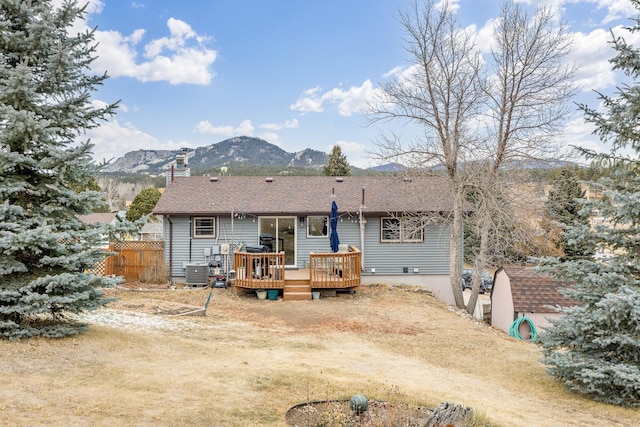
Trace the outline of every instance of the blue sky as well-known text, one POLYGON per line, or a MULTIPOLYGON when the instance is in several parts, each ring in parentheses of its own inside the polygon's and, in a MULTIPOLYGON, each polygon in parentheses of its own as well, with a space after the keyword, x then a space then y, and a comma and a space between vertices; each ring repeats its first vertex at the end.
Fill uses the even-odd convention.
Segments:
MULTIPOLYGON (((98 58, 92 65, 97 72, 107 71, 111 77, 95 95, 95 103, 122 100, 117 115, 88 135, 94 144, 94 157, 98 160, 118 157, 136 149, 173 149, 208 145, 235 136, 245 135, 260 137, 290 152, 311 148, 327 152, 338 143, 351 164, 363 167, 371 165, 366 153, 380 132, 399 127, 401 123, 367 126, 362 110, 379 84, 394 70, 407 67, 402 42, 402 30, 396 19, 400 10, 405 10, 412 0, 188 0, 90 0, 88 19, 77 26, 97 26, 98 58)), ((608 44, 610 28, 617 32, 637 13, 629 0, 545 0, 569 23, 575 40, 574 52, 571 59, 581 66, 578 79, 583 91, 576 100, 598 106, 592 90, 611 91, 617 81, 608 61, 614 53, 608 44)), ((478 31, 480 46, 488 46, 487 36, 502 0, 450 0, 462 23, 478 31)), ((568 120, 565 139, 570 144, 599 147, 578 111, 568 120)), ((537 5, 544 0, 524 0, 537 5)))

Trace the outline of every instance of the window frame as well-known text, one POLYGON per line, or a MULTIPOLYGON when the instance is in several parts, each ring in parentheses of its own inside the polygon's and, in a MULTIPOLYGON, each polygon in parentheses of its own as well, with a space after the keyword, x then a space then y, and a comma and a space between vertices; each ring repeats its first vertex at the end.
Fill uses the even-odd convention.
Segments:
POLYGON ((380 224, 380 241, 383 243, 398 243, 402 242, 401 237, 401 222, 400 218, 396 217, 381 217, 380 224), (385 222, 397 222, 397 226, 392 227, 391 225, 385 227, 385 222), (387 237, 387 233, 396 233, 398 238, 387 237))
MULTIPOLYGON (((410 217, 404 216, 401 221, 402 225, 402 243, 420 243, 424 242, 424 226, 420 223, 422 222, 420 218, 410 217), (407 232, 409 225, 414 225, 414 223, 420 227, 418 228, 412 227, 411 229, 419 231, 419 238, 412 238, 406 237, 411 233, 407 232)), ((415 232, 412 234, 416 234, 415 232)))
POLYGON ((420 231, 412 234, 419 234, 419 238, 409 238, 408 235, 410 234, 407 230, 407 226, 413 221, 419 221, 419 219, 415 219, 408 217, 389 216, 380 218, 380 243, 424 243, 424 226, 419 228, 420 231), (397 238, 388 237, 390 233, 397 233, 397 238), (385 226, 385 222, 389 223, 392 222, 396 222, 395 226, 389 225, 385 226))
POLYGON ((323 239, 328 237, 330 232, 329 220, 329 216, 325 215, 310 215, 306 217, 306 232, 307 238, 314 239, 323 239), (322 218, 324 222, 323 227, 324 229, 326 226, 326 230, 325 234, 317 235, 310 234, 310 230, 309 228, 311 224, 310 218, 322 218))
POLYGON ((192 217, 192 237, 196 239, 207 239, 216 238, 217 230, 217 217, 192 217), (202 231, 206 226, 199 225, 198 222, 203 220, 211 220, 211 225, 206 227, 208 229, 212 230, 210 234, 202 234, 202 231))

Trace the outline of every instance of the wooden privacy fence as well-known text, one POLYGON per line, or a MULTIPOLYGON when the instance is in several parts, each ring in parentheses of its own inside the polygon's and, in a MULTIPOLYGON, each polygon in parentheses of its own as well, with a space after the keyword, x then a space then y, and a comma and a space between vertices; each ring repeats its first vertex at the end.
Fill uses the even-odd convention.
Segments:
POLYGON ((166 268, 164 258, 164 241, 125 241, 110 243, 108 252, 115 252, 115 254, 107 257, 104 264, 104 274, 109 275, 122 276, 124 280, 129 282, 136 281, 144 281, 145 276, 151 276, 166 272, 166 268))

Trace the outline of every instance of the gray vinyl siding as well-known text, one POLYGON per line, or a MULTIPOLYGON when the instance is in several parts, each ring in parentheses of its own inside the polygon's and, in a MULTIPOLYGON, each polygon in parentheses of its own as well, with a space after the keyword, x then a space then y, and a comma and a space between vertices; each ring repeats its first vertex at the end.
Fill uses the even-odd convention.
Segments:
MULTIPOLYGON (((214 248, 223 243, 237 244, 241 242, 252 244, 257 243, 257 223, 247 219, 241 220, 235 220, 232 227, 230 218, 216 218, 216 238, 191 238, 191 217, 171 217, 170 219, 173 224, 173 263, 171 273, 173 277, 185 277, 184 263, 207 263, 211 260, 205 256, 205 248, 214 248)), ((169 253, 170 245, 169 221, 165 221, 164 225, 165 241, 165 259, 168 265, 170 257, 169 253)))
POLYGON ((219 243, 248 244, 259 244, 258 231, 258 223, 257 219, 247 217, 243 219, 234 219, 233 224, 230 217, 220 217, 218 222, 219 224, 219 231, 218 236, 219 243))
MULTIPOLYGON (((423 243, 381 243, 380 238, 380 217, 366 217, 365 246, 363 252, 366 272, 370 272, 371 268, 376 268, 376 274, 400 275, 405 274, 414 274, 414 268, 419 268, 419 274, 449 274, 449 226, 432 226, 425 229, 423 243), (408 273, 403 273, 403 267, 408 267, 408 273)), ((173 226, 173 267, 171 273, 173 277, 185 277, 185 271, 183 267, 184 263, 205 263, 210 260, 204 256, 204 250, 225 243, 258 244, 258 220, 251 218, 235 219, 232 226, 230 217, 217 217, 216 239, 191 238, 191 217, 170 217, 173 226)), ((325 252, 330 251, 329 237, 315 238, 307 238, 306 228, 297 223, 297 268, 304 268, 308 263, 308 252, 325 252)), ((360 224, 353 219, 338 222, 337 230, 341 244, 352 245, 361 249, 360 232, 360 224)), ((165 259, 168 264, 170 242, 169 221, 164 221, 165 241, 165 259)))
POLYGON ((428 226, 424 232, 424 241, 420 243, 382 243, 380 236, 380 217, 366 217, 365 248, 364 254, 366 271, 370 272, 371 268, 375 268, 377 274, 414 274, 414 268, 419 268, 419 274, 449 274, 449 242, 450 234, 448 226, 428 226), (408 273, 403 272, 404 267, 408 267, 408 273))
MULTIPOLYGON (((298 268, 304 268, 305 264, 308 265, 308 253, 315 252, 323 253, 331 251, 329 236, 323 237, 307 237, 306 231, 306 227, 298 227, 298 268)), ((338 222, 337 230, 339 238, 341 244, 346 244, 355 246, 360 248, 359 225, 352 222, 344 222, 338 222)))
POLYGON ((190 232, 190 221, 189 217, 170 217, 171 224, 165 220, 165 259, 168 264, 171 258, 172 263, 171 276, 185 276, 185 271, 182 264, 189 262, 190 232), (172 254, 169 252, 172 247, 172 254), (171 238, 173 243, 171 244, 171 238))

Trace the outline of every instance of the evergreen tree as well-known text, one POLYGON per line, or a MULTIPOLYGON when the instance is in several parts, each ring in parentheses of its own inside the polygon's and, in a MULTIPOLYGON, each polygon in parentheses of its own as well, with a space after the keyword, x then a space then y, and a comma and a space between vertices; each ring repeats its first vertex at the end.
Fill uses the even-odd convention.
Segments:
POLYGON ((105 213, 112 212, 107 201, 106 200, 106 196, 96 181, 95 177, 91 177, 89 181, 86 185, 78 186, 75 187, 76 192, 81 192, 89 190, 103 193, 101 205, 97 207, 92 209, 92 212, 97 213, 105 213))
MULTIPOLYGON (((584 201, 587 208, 600 210, 606 222, 591 229, 583 224, 575 223, 567 229, 567 243, 577 245, 586 244, 613 251, 615 257, 606 262, 599 262, 594 259, 550 260, 544 269, 563 279, 571 281, 576 285, 562 292, 577 303, 574 307, 562 309, 563 317, 555 322, 541 337, 543 360, 549 367, 549 372, 569 388, 596 400, 640 408, 640 244, 638 238, 640 234, 640 163, 637 156, 640 151, 640 129, 637 118, 640 111, 640 52, 621 38, 615 38, 612 43, 618 54, 612 61, 614 68, 625 73, 631 83, 619 86, 615 98, 600 94, 605 109, 601 112, 582 105, 587 121, 596 125, 597 133, 603 141, 611 143, 611 152, 603 154, 585 151, 589 157, 608 167, 614 166, 609 176, 600 179, 597 184, 603 191, 603 200, 584 201), (631 152, 635 155, 622 154, 631 152)), ((640 31, 640 18, 635 18, 631 32, 640 31)), ((640 10, 640 0, 633 0, 634 6, 640 10)))
POLYGON ((102 288, 115 284, 117 280, 84 273, 107 256, 99 246, 105 231, 104 227, 84 225, 77 215, 88 214, 102 204, 101 193, 89 190, 92 174, 91 146, 88 142, 77 144, 76 139, 115 111, 115 103, 102 108, 90 105, 90 95, 108 76, 91 74, 88 68, 96 50, 93 32, 70 34, 70 28, 75 20, 83 17, 85 12, 74 3, 66 2, 59 8, 54 8, 50 0, 0 0, 0 57, 0 282, 0 336, 15 339, 37 336, 60 337, 76 334, 86 329, 86 325, 76 320, 74 314, 100 307, 106 303, 102 288))
POLYGON ((161 196, 160 192, 157 188, 149 187, 144 189, 135 197, 127 211, 126 218, 129 221, 136 221, 145 216, 150 215, 161 196))
POLYGON ((341 146, 335 145, 332 150, 330 154, 328 159, 328 163, 323 167, 323 172, 325 176, 351 176, 351 172, 346 156, 342 153, 341 146))
POLYGON ((576 176, 568 168, 562 168, 558 177, 553 180, 553 184, 544 206, 544 214, 543 227, 556 249, 558 253, 570 258, 592 255, 593 251, 589 246, 567 245, 566 237, 562 231, 562 229, 573 224, 576 220, 579 224, 586 225, 589 223, 589 217, 582 208, 583 207, 579 200, 584 198, 585 193, 580 186, 576 176))

